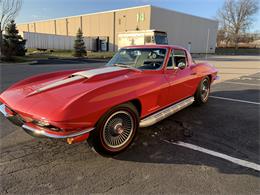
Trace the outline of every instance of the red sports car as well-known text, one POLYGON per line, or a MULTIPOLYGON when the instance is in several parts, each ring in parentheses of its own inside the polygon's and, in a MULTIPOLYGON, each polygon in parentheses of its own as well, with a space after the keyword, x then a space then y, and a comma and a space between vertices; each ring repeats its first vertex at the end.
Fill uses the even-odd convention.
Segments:
POLYGON ((206 63, 196 64, 187 50, 181 47, 165 45, 133 46, 122 48, 103 68, 87 69, 83 71, 75 70, 55 72, 34 76, 14 84, 0 95, 0 110, 11 122, 22 127, 28 133, 36 137, 59 138, 66 139, 69 144, 87 139, 99 153, 112 155, 120 152, 131 144, 139 127, 147 127, 194 103, 203 104, 207 102, 209 95, 211 83, 217 78, 217 71, 213 66, 206 63))

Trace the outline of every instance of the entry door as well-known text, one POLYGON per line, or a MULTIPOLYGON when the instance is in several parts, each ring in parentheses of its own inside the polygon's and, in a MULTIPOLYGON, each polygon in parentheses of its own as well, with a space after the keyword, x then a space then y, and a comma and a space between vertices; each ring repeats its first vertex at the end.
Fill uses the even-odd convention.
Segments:
POLYGON ((165 74, 166 78, 169 83, 169 88, 170 86, 169 92, 170 92, 169 96, 171 97, 172 103, 174 103, 193 95, 192 92, 193 94, 192 78, 194 77, 191 70, 187 60, 186 54, 184 50, 175 50, 171 53, 165 74), (182 68, 178 68, 178 65, 180 65, 180 63, 185 63, 185 66, 182 68))

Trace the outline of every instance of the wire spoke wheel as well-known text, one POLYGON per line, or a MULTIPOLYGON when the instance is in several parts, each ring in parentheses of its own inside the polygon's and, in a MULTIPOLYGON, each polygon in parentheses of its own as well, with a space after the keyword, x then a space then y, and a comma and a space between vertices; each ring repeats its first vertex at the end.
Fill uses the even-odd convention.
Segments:
POLYGON ((132 116, 129 112, 125 111, 118 111, 114 113, 107 119, 103 128, 103 132, 102 134, 104 142, 107 146, 114 149, 119 148, 123 146, 128 142, 132 135, 134 130, 134 120, 132 116))
POLYGON ((90 137, 87 141, 92 149, 102 155, 115 155, 124 151, 132 143, 137 131, 139 123, 139 114, 135 106, 131 103, 125 103, 114 107, 108 111, 101 117, 96 125, 96 130, 91 133, 90 137))
POLYGON ((208 98, 210 90, 209 80, 208 79, 204 79, 202 83, 201 94, 203 101, 206 101, 208 98))
POLYGON ((209 97, 210 91, 211 80, 210 80, 209 76, 204 76, 206 77, 202 78, 200 82, 194 95, 195 102, 194 103, 194 104, 199 105, 201 105, 207 103, 209 97))

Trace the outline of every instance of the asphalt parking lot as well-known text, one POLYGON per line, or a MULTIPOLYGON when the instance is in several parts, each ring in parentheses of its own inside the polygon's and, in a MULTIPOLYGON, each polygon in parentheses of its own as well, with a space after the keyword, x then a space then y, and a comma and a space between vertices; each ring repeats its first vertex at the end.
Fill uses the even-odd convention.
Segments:
MULTIPOLYGON (((112 158, 102 157, 91 150, 86 143, 68 145, 61 141, 38 139, 32 138, 17 127, 11 124, 1 116, 0 121, 1 134, 0 138, 1 146, 0 175, 1 173, 0 194, 72 194, 105 193, 116 194, 137 193, 220 194, 260 194, 260 150, 259 108, 260 104, 260 70, 259 57, 253 56, 214 56, 207 59, 219 69, 221 79, 212 86, 209 103, 201 107, 191 106, 149 128, 140 129, 134 142, 128 150, 112 158)), ((64 69, 83 69, 87 67, 102 66, 103 62, 88 62, 88 63, 45 65, 0 65, 1 71, 1 92, 16 81, 38 73, 54 71, 64 69)))

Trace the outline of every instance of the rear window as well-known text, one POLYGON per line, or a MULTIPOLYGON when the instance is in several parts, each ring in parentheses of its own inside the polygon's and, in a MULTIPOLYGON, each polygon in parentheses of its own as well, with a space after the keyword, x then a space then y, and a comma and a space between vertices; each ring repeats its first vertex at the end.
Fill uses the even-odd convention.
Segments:
POLYGON ((185 51, 183 50, 179 50, 175 49, 174 52, 174 56, 179 56, 186 57, 185 51))

